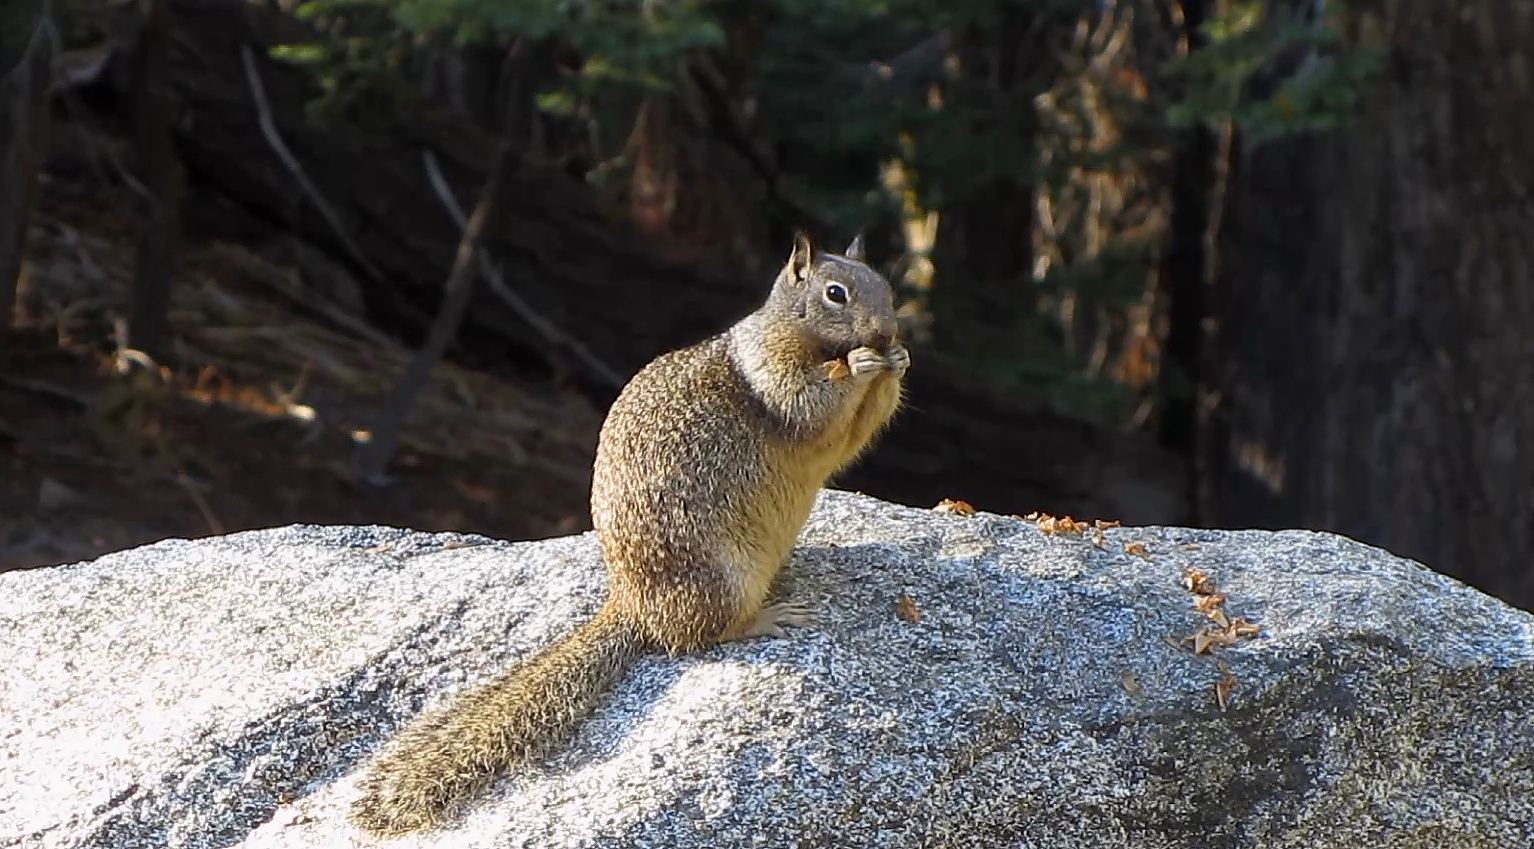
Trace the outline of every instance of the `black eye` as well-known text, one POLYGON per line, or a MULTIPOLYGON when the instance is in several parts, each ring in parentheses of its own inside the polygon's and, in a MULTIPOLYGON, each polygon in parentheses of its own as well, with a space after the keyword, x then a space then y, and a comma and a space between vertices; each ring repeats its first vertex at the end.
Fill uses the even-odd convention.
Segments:
POLYGON ((837 305, 846 305, 848 298, 848 294, 845 288, 841 284, 831 283, 826 286, 824 293, 826 299, 830 302, 837 305))

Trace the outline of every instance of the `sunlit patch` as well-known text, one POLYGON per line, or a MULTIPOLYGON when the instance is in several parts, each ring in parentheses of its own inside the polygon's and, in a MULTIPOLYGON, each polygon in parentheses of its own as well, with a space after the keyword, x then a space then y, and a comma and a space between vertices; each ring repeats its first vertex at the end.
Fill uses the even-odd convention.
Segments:
POLYGON ((1238 435, 1233 438, 1235 457, 1238 467, 1247 472, 1263 484, 1275 495, 1283 492, 1286 469, 1286 465, 1283 457, 1273 455, 1266 446, 1248 437, 1238 435))

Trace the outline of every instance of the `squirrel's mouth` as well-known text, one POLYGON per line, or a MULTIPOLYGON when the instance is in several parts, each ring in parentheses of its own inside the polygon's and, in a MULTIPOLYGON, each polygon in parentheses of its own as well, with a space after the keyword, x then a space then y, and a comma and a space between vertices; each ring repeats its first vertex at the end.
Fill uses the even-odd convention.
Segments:
POLYGON ((854 350, 861 347, 869 347, 882 354, 886 354, 895 341, 890 338, 881 336, 875 339, 865 342, 857 342, 821 345, 820 354, 822 360, 845 359, 854 350))
POLYGON ((836 342, 823 342, 819 347, 819 352, 822 360, 845 359, 853 350, 863 347, 871 348, 881 354, 887 354, 890 348, 894 346, 896 338, 881 334, 866 341, 836 342))
POLYGON ((819 353, 821 361, 839 360, 843 360, 858 346, 850 344, 838 344, 836 345, 823 345, 819 353))

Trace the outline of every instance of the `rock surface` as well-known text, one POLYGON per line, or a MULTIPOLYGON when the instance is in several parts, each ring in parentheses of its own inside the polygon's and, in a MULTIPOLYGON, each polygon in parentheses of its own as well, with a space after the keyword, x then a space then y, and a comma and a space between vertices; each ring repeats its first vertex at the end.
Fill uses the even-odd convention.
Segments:
MULTIPOLYGON (((830 491, 823 496, 790 565, 787 592, 821 607, 820 627, 676 659, 643 659, 571 743, 547 762, 501 780, 452 828, 387 843, 404 847, 1204 847, 1503 847, 1528 845, 1534 818, 1534 618, 1412 563, 1335 535, 1144 528, 1108 529, 1099 548, 1088 536, 1046 535, 1029 522, 987 515, 950 516, 830 491), (1188 566, 1204 570, 1226 596, 1224 611, 1261 624, 1261 634, 1197 656, 1178 639, 1210 624, 1181 580, 1188 566), (1220 680, 1229 685, 1227 710, 1215 698, 1220 680)), ((360 763, 404 719, 560 634, 598 606, 604 582, 590 535, 521 544, 375 528, 291 527, 196 541, 168 541, 68 567, 0 575, 0 847, 335 847, 373 844, 343 822, 360 763)))

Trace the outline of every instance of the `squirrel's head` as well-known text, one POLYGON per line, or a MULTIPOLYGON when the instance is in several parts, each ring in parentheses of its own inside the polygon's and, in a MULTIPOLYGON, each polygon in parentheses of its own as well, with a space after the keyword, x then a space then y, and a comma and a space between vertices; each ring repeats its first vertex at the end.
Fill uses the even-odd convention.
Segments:
POLYGON ((829 358, 845 356, 851 350, 865 345, 883 352, 897 340, 899 330, 891 285, 883 276, 865 264, 862 235, 857 236, 842 255, 821 251, 802 230, 796 234, 792 254, 774 284, 771 301, 791 314, 804 333, 820 342, 829 358))

